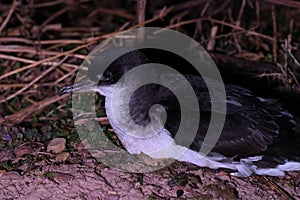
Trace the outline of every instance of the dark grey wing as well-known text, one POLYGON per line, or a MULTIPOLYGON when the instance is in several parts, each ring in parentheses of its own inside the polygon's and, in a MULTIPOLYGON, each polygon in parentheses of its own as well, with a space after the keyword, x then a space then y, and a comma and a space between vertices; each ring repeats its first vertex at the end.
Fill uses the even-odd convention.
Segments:
POLYGON ((145 126, 149 124, 150 122, 149 111, 152 105, 153 106, 156 102, 156 95, 159 89, 159 85, 155 84, 149 84, 142 86, 135 90, 130 99, 129 104, 129 113, 131 117, 135 123, 141 126, 145 126))
MULTIPOLYGON (((264 99, 258 98, 248 90, 234 85, 225 85, 227 96, 227 109, 226 118, 223 130, 220 137, 213 150, 226 156, 237 156, 241 157, 262 152, 266 150, 269 145, 271 145, 278 136, 280 131, 279 124, 284 124, 288 127, 294 126, 294 123, 290 114, 286 111, 273 99, 264 99)), ((201 117, 197 134, 193 142, 190 146, 191 149, 198 151, 203 143, 211 117, 210 106, 210 97, 207 89, 201 77, 193 76, 186 76, 195 90, 197 96, 200 109, 201 117)), ((175 95, 165 88, 161 87, 157 94, 158 104, 166 105, 168 114, 167 120, 165 127, 169 130, 173 137, 175 137, 181 119, 180 114, 180 108, 178 108, 178 101, 177 104, 175 95)), ((215 84, 216 86, 213 92, 219 92, 218 84, 215 84)), ((199 110, 190 110, 190 112, 199 112, 199 110)), ((186 133, 186 137, 189 137, 190 133, 186 133)), ((176 143, 181 144, 182 142, 177 140, 176 143)), ((213 81, 207 84, 214 85, 213 81)), ((184 91, 184 88, 180 88, 184 91)))
POLYGON ((274 100, 268 100, 262 101, 247 90, 233 85, 226 85, 228 110, 223 130, 219 140, 213 150, 228 156, 245 156, 262 152, 266 150, 268 146, 272 144, 274 140, 279 134, 279 128, 276 117, 280 118, 282 114, 280 113, 282 109, 274 100), (277 112, 276 115, 272 115, 270 111, 277 112))

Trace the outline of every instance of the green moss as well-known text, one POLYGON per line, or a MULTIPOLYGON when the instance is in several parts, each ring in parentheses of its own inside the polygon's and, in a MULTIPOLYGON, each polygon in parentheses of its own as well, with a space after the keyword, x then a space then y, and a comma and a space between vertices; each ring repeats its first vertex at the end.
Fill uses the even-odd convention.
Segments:
POLYGON ((43 176, 46 178, 51 179, 49 180, 54 180, 55 177, 54 174, 53 174, 50 172, 44 172, 43 176))

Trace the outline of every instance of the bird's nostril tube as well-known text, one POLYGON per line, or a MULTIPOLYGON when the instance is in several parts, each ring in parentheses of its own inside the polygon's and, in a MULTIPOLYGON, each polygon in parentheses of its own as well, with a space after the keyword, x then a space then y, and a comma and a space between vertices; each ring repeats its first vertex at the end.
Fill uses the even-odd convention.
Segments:
POLYGON ((73 90, 73 86, 65 86, 67 87, 63 87, 59 89, 58 94, 60 96, 61 96, 67 93, 71 93, 73 90))

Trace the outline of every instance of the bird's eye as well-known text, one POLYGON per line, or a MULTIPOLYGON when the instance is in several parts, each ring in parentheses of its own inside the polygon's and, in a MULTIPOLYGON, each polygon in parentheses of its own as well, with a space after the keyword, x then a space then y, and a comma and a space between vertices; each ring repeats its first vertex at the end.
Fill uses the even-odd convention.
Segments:
POLYGON ((108 71, 105 71, 103 75, 105 78, 110 79, 112 78, 112 72, 108 71))

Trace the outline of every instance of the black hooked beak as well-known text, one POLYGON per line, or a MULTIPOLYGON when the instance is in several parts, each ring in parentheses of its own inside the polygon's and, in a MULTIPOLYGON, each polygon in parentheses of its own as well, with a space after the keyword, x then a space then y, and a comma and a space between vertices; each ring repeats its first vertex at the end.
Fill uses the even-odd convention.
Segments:
POLYGON ((78 91, 81 92, 95 91, 97 87, 97 86, 96 82, 94 82, 87 78, 82 79, 82 80, 75 84, 70 86, 66 86, 59 89, 58 94, 60 96, 64 95, 64 94, 76 92, 78 91))

